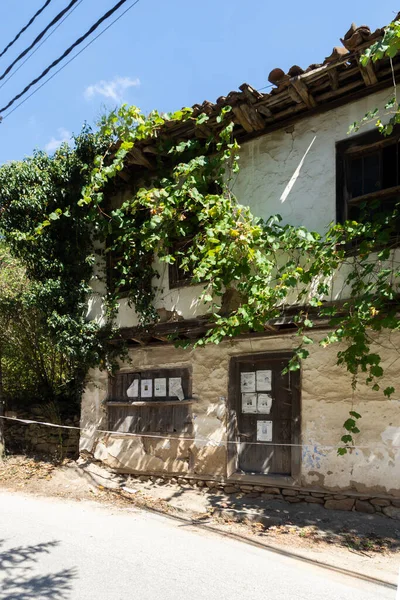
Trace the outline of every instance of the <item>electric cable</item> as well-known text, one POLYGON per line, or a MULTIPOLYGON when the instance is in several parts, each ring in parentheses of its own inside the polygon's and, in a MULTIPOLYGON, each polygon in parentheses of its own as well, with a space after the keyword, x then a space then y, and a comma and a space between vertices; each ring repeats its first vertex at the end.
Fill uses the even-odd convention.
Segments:
POLYGON ((0 82, 8 74, 15 65, 18 62, 41 40, 50 28, 54 25, 63 17, 65 13, 69 11, 72 7, 79 0, 71 0, 69 4, 62 11, 56 15, 48 25, 39 34, 31 44, 21 53, 18 56, 6 69, 0 76, 0 82))
POLYGON ((71 9, 57 25, 41 42, 40 44, 36 46, 32 53, 28 55, 25 59, 9 76, 0 86, 0 91, 6 84, 30 59, 43 45, 57 30, 64 22, 79 6, 84 0, 79 0, 77 4, 71 9))
POLYGON ((12 41, 8 43, 8 44, 3 50, 0 54, 0 59, 9 49, 19 38, 29 27, 50 3, 53 0, 46 0, 45 4, 35 13, 29 21, 17 34, 12 41))
MULTIPOLYGON (((43 87, 77 57, 113 25, 118 21, 130 10, 141 1, 139 0, 135 0, 125 11, 110 23, 81 49, 37 88, 2 118, 0 115, 0 119, 3 121, 15 111, 19 107, 43 87)), ((33 85, 43 77, 50 70, 49 68, 38 78, 29 84, 25 90, 12 99, 8 105, 0 110, 0 114, 14 103, 18 99, 33 85)), ((119 2, 118 5, 120 5, 124 2, 119 2)), ((60 60, 57 60, 57 64, 60 60)), ((52 65, 52 67, 56 65, 52 65)))

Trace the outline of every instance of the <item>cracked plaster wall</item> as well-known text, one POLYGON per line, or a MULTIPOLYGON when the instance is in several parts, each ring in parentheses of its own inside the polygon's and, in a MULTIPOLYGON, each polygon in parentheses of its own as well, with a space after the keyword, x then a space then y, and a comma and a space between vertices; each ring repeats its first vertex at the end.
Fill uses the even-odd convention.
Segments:
MULTIPOLYGON (((241 203, 249 206, 253 214, 266 218, 275 214, 281 214, 284 223, 303 225, 309 229, 323 233, 331 221, 336 219, 335 143, 347 138, 348 125, 359 119, 368 111, 384 105, 386 100, 392 95, 392 90, 385 90, 354 102, 301 120, 288 128, 281 129, 243 144, 240 151, 240 169, 233 186, 233 190, 241 203)), ((169 289, 167 265, 155 262, 155 267, 161 277, 153 281, 156 288, 155 308, 172 312, 176 318, 193 318, 208 313, 211 305, 199 300, 203 285, 169 289)), ((92 282, 93 293, 89 301, 88 318, 104 322, 104 308, 102 299, 105 293, 104 283, 95 275, 92 282)), ((132 327, 139 323, 133 308, 129 306, 126 300, 122 298, 117 321, 120 327, 132 327)), ((334 277, 330 299, 336 299, 348 295, 342 284, 345 274, 343 270, 334 277)), ((114 199, 116 203, 129 198, 129 190, 122 197, 114 199)), ((98 275, 102 270, 104 265, 99 257, 97 264, 98 275)), ((371 122, 363 128, 362 132, 374 127, 371 122)))
MULTIPOLYGON (((385 493, 400 496, 400 383, 399 362, 392 348, 400 348, 400 334, 382 335, 375 339, 383 356, 386 370, 386 385, 393 385, 399 392, 390 400, 361 384, 353 394, 350 377, 343 368, 335 366, 335 357, 339 349, 337 345, 323 349, 316 344, 310 347, 310 357, 302 363, 301 392, 302 399, 301 422, 303 448, 300 483, 307 487, 364 492, 385 493), (343 433, 342 425, 352 408, 362 414, 360 425, 361 432, 357 437, 357 446, 363 446, 342 457, 337 456, 336 448, 343 433), (334 446, 334 448, 320 448, 320 446, 334 446)), ((181 438, 170 440, 133 439, 123 435, 113 436, 94 433, 96 428, 106 428, 106 394, 107 378, 99 371, 92 371, 91 378, 83 397, 81 426, 88 430, 81 438, 81 449, 94 452, 95 457, 114 468, 127 472, 166 473, 193 476, 226 477, 226 446, 217 444, 226 440, 225 404, 228 392, 228 369, 230 357, 248 353, 286 351, 296 346, 298 339, 293 336, 287 336, 238 340, 191 350, 176 349, 172 347, 146 348, 131 351, 132 365, 121 364, 121 369, 126 371, 183 366, 191 366, 193 379, 193 396, 196 400, 193 406, 193 442, 181 438)))

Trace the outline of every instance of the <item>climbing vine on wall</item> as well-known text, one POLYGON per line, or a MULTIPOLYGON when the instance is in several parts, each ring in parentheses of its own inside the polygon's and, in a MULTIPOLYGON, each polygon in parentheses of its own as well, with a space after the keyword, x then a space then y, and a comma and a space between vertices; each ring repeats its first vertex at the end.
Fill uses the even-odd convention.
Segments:
MULTIPOLYGON (((195 117, 191 108, 167 115, 154 111, 146 116, 135 107, 123 106, 103 118, 97 131, 86 128, 75 139, 74 148, 64 145, 50 157, 40 151, 21 162, 4 165, 0 170, 1 232, 13 252, 24 264, 32 282, 31 303, 39 307, 55 344, 72 358, 81 387, 88 366, 111 364, 109 339, 116 336, 113 327, 121 289, 128 289, 128 301, 135 307, 141 327, 147 328, 158 319, 153 303, 158 284, 154 256, 164 263, 178 262, 203 287, 202 301, 208 304, 212 326, 195 344, 217 343, 247 331, 262 331, 291 306, 299 334, 299 343, 288 369, 299 370, 301 361, 307 358, 315 338, 310 332, 321 317, 329 323, 329 332, 318 342, 322 347, 340 342, 336 361, 352 374, 354 388, 361 376, 375 391, 380 391, 383 368, 380 354, 371 349, 376 332, 399 330, 398 310, 399 270, 393 261, 398 210, 368 212, 362 220, 330 225, 325 235, 283 223, 277 214, 264 221, 252 215, 243 197, 240 205, 232 191, 232 182, 239 168, 239 149, 229 106, 221 111, 209 137, 171 138, 167 125, 190 120, 196 128, 207 125, 209 118, 205 113, 195 117), (91 278, 101 276, 94 263, 106 262, 109 255, 118 256, 104 302, 107 327, 86 318, 91 278), (145 141, 153 147, 153 158, 146 169, 137 170, 127 183, 118 176, 122 171, 129 178, 128 156, 145 141), (342 278, 344 301, 331 303, 333 284, 342 278), (235 294, 236 306, 229 311, 223 309, 223 297, 227 290, 235 294), (123 200, 116 204, 111 199, 120 197, 124 188, 123 200), (102 257, 95 254, 94 247, 102 248, 102 257)), ((360 415, 353 411, 346 422, 341 455, 352 445, 360 415)), ((381 391, 389 398, 395 389, 389 385, 381 391)))

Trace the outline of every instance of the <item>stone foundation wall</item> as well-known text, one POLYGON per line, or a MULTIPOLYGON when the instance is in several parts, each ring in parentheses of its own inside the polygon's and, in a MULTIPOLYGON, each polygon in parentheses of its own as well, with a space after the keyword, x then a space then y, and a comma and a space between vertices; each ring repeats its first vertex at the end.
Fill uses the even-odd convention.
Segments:
POLYGON ((161 477, 142 475, 130 475, 129 480, 134 484, 135 479, 142 482, 151 481, 156 484, 161 485, 168 483, 178 484, 183 487, 208 488, 211 493, 216 492, 231 495, 242 495, 246 498, 251 499, 261 498, 282 500, 291 503, 298 503, 302 502, 322 505, 329 510, 354 511, 370 514, 378 513, 394 519, 400 520, 400 499, 386 497, 349 494, 338 494, 301 489, 274 487, 259 485, 243 484, 239 482, 220 482, 212 480, 172 477, 161 477))
MULTIPOLYGON (((17 421, 6 420, 4 427, 5 441, 6 451, 10 453, 38 454, 54 458, 77 458, 79 449, 79 430, 60 430, 51 427, 33 424, 24 424, 17 421)), ((14 418, 42 421, 48 421, 40 412, 40 408, 32 406, 29 412, 25 410, 10 411, 6 412, 6 416, 10 416, 14 418)), ((64 419, 62 424, 79 427, 79 416, 64 419)))

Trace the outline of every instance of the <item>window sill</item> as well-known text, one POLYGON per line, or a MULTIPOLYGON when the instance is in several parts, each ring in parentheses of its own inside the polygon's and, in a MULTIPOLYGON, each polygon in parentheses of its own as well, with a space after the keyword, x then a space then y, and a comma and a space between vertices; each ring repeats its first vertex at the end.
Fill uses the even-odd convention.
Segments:
POLYGON ((154 400, 146 401, 125 402, 111 401, 107 401, 107 406, 114 406, 127 407, 134 406, 132 407, 155 406, 165 406, 186 405, 195 403, 197 401, 194 399, 186 399, 181 401, 179 400, 170 400, 152 401, 154 400))

